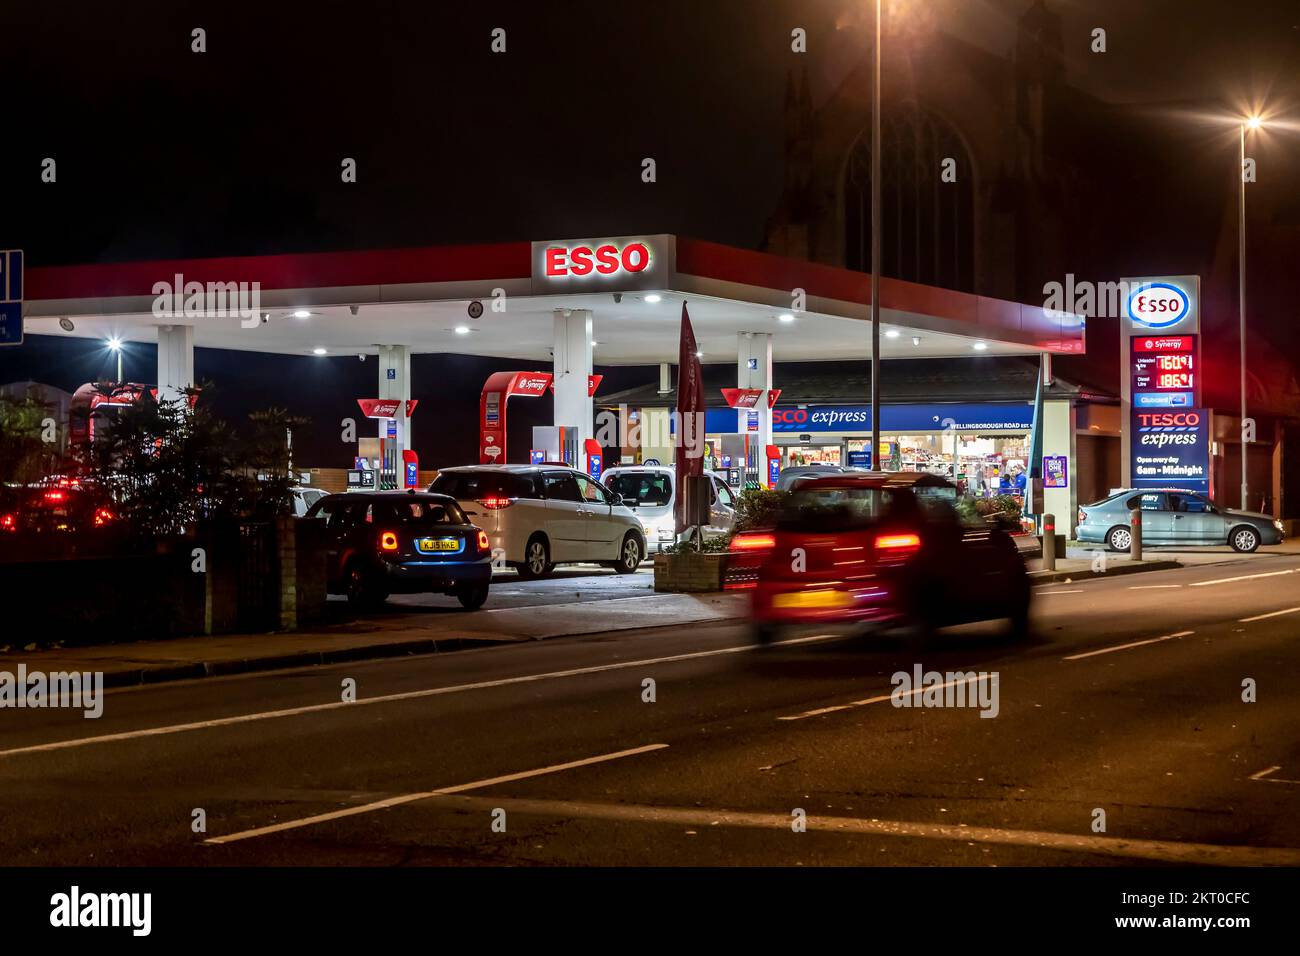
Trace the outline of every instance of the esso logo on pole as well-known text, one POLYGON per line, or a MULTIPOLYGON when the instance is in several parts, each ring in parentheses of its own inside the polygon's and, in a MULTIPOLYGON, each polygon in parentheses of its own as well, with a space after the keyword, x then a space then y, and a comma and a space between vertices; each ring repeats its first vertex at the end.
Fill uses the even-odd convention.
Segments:
POLYGON ((612 243, 598 245, 594 248, 582 244, 571 249, 563 247, 550 247, 545 250, 544 263, 545 275, 549 278, 572 277, 585 277, 595 274, 608 276, 621 272, 632 274, 644 272, 650 266, 651 254, 649 249, 643 242, 631 242, 620 248, 612 243))
POLYGON ((1189 313, 1191 304, 1188 295, 1182 290, 1168 283, 1154 283, 1140 286, 1131 293, 1128 299, 1128 311, 1131 319, 1142 326, 1153 329, 1169 328, 1181 322, 1189 313))

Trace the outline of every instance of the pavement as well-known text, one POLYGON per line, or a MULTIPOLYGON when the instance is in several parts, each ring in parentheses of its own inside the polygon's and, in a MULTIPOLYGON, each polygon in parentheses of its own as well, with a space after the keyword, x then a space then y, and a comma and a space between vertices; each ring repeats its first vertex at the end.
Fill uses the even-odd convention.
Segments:
POLYGON ((1274 553, 1249 560, 1035 587, 1032 641, 1012 643, 995 624, 946 629, 931 646, 805 631, 764 649, 748 642, 742 623, 719 621, 498 644, 456 653, 351 662, 109 690, 99 720, 71 710, 0 709, 0 851, 9 864, 82 865, 966 865, 1185 866, 1300 865, 1300 556, 1274 553), (917 706, 891 706, 899 679, 919 669, 972 689, 968 700, 907 695, 917 706))
POLYGON ((630 576, 572 568, 545 581, 523 582, 512 571, 494 580, 487 606, 476 612, 463 611, 456 599, 440 595, 396 595, 383 610, 358 619, 343 600, 331 600, 326 624, 293 632, 217 635, 29 651, 14 646, 0 656, 0 668, 13 669, 20 660, 30 670, 103 672, 105 686, 114 687, 358 660, 444 652, 497 644, 523 642, 636 628, 683 627, 738 618, 743 612, 743 598, 733 594, 654 594, 652 570, 648 567, 630 576))

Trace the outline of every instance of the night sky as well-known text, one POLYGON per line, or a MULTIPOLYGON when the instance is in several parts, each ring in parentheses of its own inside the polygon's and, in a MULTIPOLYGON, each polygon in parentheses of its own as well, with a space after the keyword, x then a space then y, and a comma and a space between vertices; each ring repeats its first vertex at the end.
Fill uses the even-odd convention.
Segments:
MULTIPOLYGON (((817 82, 830 82, 864 55, 871 5, 863 0, 657 0, 647 3, 193 3, 138 0, 128 5, 45 1, 0 7, 0 62, 6 63, 5 146, 0 152, 0 248, 25 248, 29 265, 667 232, 755 248, 780 197, 783 173, 782 102, 787 72, 806 67, 817 82), (808 30, 809 54, 790 52, 790 29, 808 30), (358 183, 339 182, 343 156, 358 159, 358 183), (657 159, 658 183, 640 182, 640 159, 657 159), (190 53, 190 30, 206 28, 208 53, 190 53), (41 160, 56 157, 58 183, 40 183, 41 160), (507 30, 507 54, 490 53, 490 30, 507 30)), ((1231 4, 1216 0, 1053 0, 1066 21, 1068 82, 1138 114, 1223 113, 1264 97, 1280 119, 1300 118, 1300 2, 1276 0, 1231 4), (1103 57, 1088 55, 1088 32, 1105 26, 1111 50, 1103 57)), ((197 377, 217 382, 220 410, 232 416, 274 403, 332 425, 350 398, 374 393, 375 359, 305 359, 200 351, 197 377)), ((487 372, 519 363, 423 355, 416 360, 416 398, 449 408, 437 427, 448 429, 432 465, 471 458, 478 388, 487 372)), ((889 0, 911 24, 908 42, 924 42, 926 30, 943 30, 996 54, 1010 53, 1016 19, 1031 0, 889 0)), ((1300 237, 1300 130, 1278 127, 1260 147, 1261 181, 1249 200, 1267 234, 1300 237)), ((1269 306, 1251 320, 1285 355, 1300 355, 1295 244, 1272 242, 1253 253, 1252 293, 1269 306)), ((30 378, 67 388, 109 374, 109 358, 95 343, 32 339, 21 349, 0 350, 0 383, 30 378)), ((1214 182, 1201 193, 1140 198, 1116 230, 1142 229, 1153 249, 1183 236, 1189 216, 1213 246, 1231 198, 1214 182), (1161 233, 1164 220, 1179 221, 1178 236, 1161 233)), ((132 346, 126 377, 153 380, 153 347, 132 346)), ((326 465, 343 465, 333 429, 304 452, 326 465)), ((607 370, 606 392, 652 380, 655 370, 607 370)), ((550 399, 542 399, 518 419, 545 421, 550 399)), ((1177 164, 1180 155, 1136 156, 1136 165, 1177 164)), ((1217 155, 1224 145, 1208 135, 1188 148, 1217 155)), ((416 414, 417 445, 424 447, 434 423, 416 414)))

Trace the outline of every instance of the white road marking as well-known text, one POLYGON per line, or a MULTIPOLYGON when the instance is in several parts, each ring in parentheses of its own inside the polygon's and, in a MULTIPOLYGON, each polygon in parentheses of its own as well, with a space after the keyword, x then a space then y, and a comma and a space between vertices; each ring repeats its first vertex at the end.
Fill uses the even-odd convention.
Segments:
POLYGON ((1157 643, 1192 635, 1195 631, 1183 631, 1154 638, 1104 648, 1083 653, 1064 657, 1063 660, 1070 661, 1078 660, 1109 653, 1157 643))
POLYGON ((205 844, 217 845, 235 842, 389 808, 437 796, 450 795, 486 787, 559 772, 665 749, 670 745, 659 743, 578 760, 443 788, 393 797, 367 804, 211 838, 204 840, 205 844))
MULTIPOLYGON (((1300 866, 1300 847, 1260 847, 1124 838, 1120 837, 846 817, 808 815, 809 832, 868 835, 1033 847, 1050 850, 1173 863, 1232 866, 1300 866)), ((501 807, 514 814, 661 824, 695 827, 728 826, 790 831, 790 814, 671 807, 502 798, 452 797, 435 799, 434 805, 470 809, 501 807)))
POLYGON ((1131 586, 1127 589, 1133 590, 1156 589, 1174 589, 1181 588, 1183 584, 1161 584, 1159 585, 1145 585, 1131 586))
POLYGON ((1300 612, 1300 606, 1290 608, 1250 617, 1239 619, 1237 623, 1247 623, 1262 620, 1269 618, 1300 612))
MULTIPOLYGON (((893 693, 886 694, 839 705, 834 705, 807 711, 799 714, 777 717, 782 721, 793 721, 851 709, 862 706, 889 701, 893 699, 893 693)), ((985 674, 976 674, 975 676, 914 689, 899 696, 911 696, 923 693, 926 690, 944 688, 957 685, 976 682, 991 675, 985 674)))
POLYGON ((1275 765, 1250 776, 1250 780, 1265 782, 1300 785, 1300 780, 1283 778, 1271 777, 1270 775, 1276 771, 1282 769, 1280 765, 1275 765))
MULTIPOLYGON (((349 703, 340 701, 236 716, 44 743, 0 751, 0 758, 23 754, 53 751, 113 742, 192 731, 359 706, 411 700, 456 693, 647 666, 753 651, 763 645, 750 644, 741 646, 593 666, 456 685, 364 698, 349 703)), ((766 647, 797 645, 830 639, 833 634, 821 634, 774 642, 766 647)))
POLYGON ((1289 569, 1287 570, 1244 575, 1198 582, 1193 582, 1188 585, 1190 587, 1200 587, 1232 582, 1286 575, 1296 573, 1298 569, 1289 569))
POLYGON ((1038 593, 1045 595, 1065 594, 1084 593, 1084 589, 1066 589, 1068 590, 1045 591, 1041 591, 1038 593))

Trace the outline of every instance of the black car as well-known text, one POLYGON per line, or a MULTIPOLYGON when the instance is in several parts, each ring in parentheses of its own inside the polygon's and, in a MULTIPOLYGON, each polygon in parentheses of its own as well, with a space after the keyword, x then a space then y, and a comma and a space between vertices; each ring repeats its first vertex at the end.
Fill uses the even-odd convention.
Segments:
POLYGON ((455 596, 469 610, 479 609, 487 598, 492 571, 490 548, 486 533, 472 524, 454 499, 440 494, 393 491, 387 492, 334 494, 321 499, 309 511, 305 518, 323 517, 327 523, 327 590, 345 594, 353 604, 363 607, 377 607, 392 593, 440 592, 455 596))

